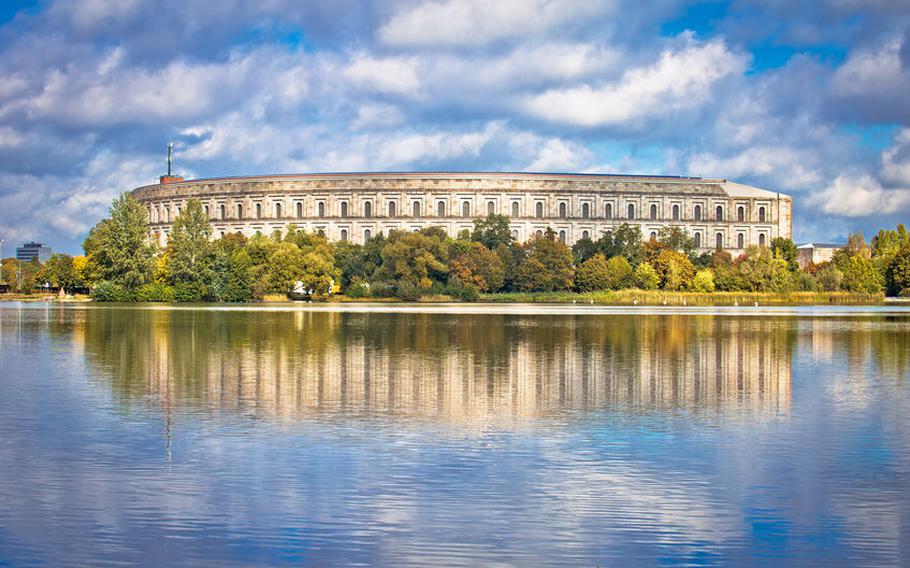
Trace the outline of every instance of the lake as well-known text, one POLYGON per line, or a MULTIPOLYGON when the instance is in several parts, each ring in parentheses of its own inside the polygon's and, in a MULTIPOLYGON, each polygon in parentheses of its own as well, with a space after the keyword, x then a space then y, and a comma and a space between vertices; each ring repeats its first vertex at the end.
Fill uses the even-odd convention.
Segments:
POLYGON ((314 565, 453 566, 774 565, 907 565, 910 561, 910 308, 602 308, 582 306, 409 306, 172 307, 0 303, 0 566, 170 565, 195 566, 314 565))

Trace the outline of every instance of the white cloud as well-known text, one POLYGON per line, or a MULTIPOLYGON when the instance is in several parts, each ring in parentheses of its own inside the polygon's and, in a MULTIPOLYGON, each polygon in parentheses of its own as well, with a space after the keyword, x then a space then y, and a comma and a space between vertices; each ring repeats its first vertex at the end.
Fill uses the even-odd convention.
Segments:
POLYGON ((396 46, 480 46, 500 40, 532 36, 572 22, 578 22, 600 15, 605 15, 613 9, 614 2, 606 0, 447 0, 425 2, 415 8, 396 14, 377 32, 381 42, 396 46))
POLYGON ((866 96, 870 93, 883 92, 894 92, 907 82, 907 78, 910 73, 905 73, 902 67, 899 54, 901 42, 898 38, 883 45, 877 50, 861 50, 851 54, 843 65, 838 68, 832 78, 832 89, 835 95, 846 96, 866 96))
POLYGON ((887 182, 896 185, 900 185, 910 188, 910 128, 903 128, 895 135, 895 139, 893 145, 882 153, 882 178, 887 182))
POLYGON ((884 189, 879 181, 867 174, 845 174, 839 176, 824 190, 811 196, 808 204, 818 206, 825 213, 850 217, 860 217, 892 214, 904 210, 910 206, 910 189, 884 189))
POLYGON ((567 172, 578 171, 591 160, 591 152, 582 146, 555 138, 550 138, 544 142, 535 159, 527 168, 528 171, 547 172, 567 172))
POLYGON ((774 180, 779 186, 770 189, 786 189, 799 190, 816 185, 821 181, 821 173, 812 165, 813 159, 805 150, 785 146, 752 146, 728 156, 722 156, 712 153, 699 153, 692 156, 688 161, 687 169, 689 174, 710 177, 739 178, 756 176, 774 180))
POLYGON ((724 42, 717 40, 704 44, 690 43, 680 51, 664 51, 657 62, 649 66, 628 70, 618 82, 602 84, 598 86, 582 85, 577 87, 553 89, 526 99, 524 106, 530 114, 550 121, 589 127, 609 125, 621 125, 647 117, 700 107, 708 101, 713 85, 722 78, 740 73, 745 69, 747 58, 730 51, 724 42))
POLYGON ((402 123, 404 118, 400 110, 395 105, 372 103, 368 103, 360 106, 357 111, 357 115, 351 125, 351 130, 361 130, 371 128, 384 128, 398 125, 402 123))
POLYGON ((420 87, 416 66, 416 59, 400 57, 377 58, 364 53, 359 53, 353 57, 352 61, 344 71, 344 76, 354 84, 362 88, 380 92, 404 95, 415 95, 420 87))

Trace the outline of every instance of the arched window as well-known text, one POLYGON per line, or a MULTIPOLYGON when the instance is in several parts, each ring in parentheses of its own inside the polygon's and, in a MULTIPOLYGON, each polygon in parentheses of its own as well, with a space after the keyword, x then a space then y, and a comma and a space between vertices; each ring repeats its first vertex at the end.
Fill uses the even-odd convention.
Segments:
POLYGON ((716 221, 723 221, 723 207, 721 206, 717 206, 716 208, 716 212, 715 217, 716 221))
POLYGON ((590 231, 585 230, 583 231, 582 232, 582 237, 583 239, 587 239, 590 237, 589 232, 590 231))
POLYGON ((761 223, 765 223, 766 221, 766 210, 763 206, 759 208, 758 217, 759 215, 759 222, 761 223))
POLYGON ((740 233, 737 236, 737 248, 742 249, 744 248, 744 234, 740 233))
POLYGON ((702 210, 700 205, 695 205, 694 210, 694 219, 697 221, 701 221, 702 217, 702 210))
POLYGON ((737 209, 737 220, 742 223, 745 219, 745 210, 743 206, 739 206, 737 209))
POLYGON ((343 219, 344 218, 348 217, 348 203, 343 201, 340 204, 340 215, 343 219))
POLYGON ((586 219, 590 218, 590 206, 588 203, 584 203, 583 205, 582 203, 582 218, 586 219))
POLYGON ((225 205, 223 204, 221 204, 219 208, 219 218, 223 220, 224 218, 225 220, 225 205))
POLYGON ((275 206, 275 217, 280 219, 281 217, 282 219, 282 204, 280 203, 276 203, 275 206))
POLYGON ((437 216, 440 217, 445 217, 446 215, 446 209, 445 202, 440 200, 437 204, 437 216))
POLYGON ((717 249, 722 249, 723 247, 723 234, 721 233, 717 233, 716 236, 716 243, 715 245, 717 249))
POLYGON ((518 230, 512 230, 511 235, 513 240, 517 241, 519 238, 519 234, 518 230))
POLYGON ((206 205, 202 208, 204 209, 204 214, 206 218, 210 218, 210 210, 208 205, 206 205))
POLYGON ((656 220, 657 218, 657 207, 654 203, 650 207, 650 219, 652 220, 656 220))
POLYGON ((363 212, 363 216, 367 218, 373 217, 372 216, 372 204, 370 201, 366 201, 365 203, 364 201, 363 212))
POLYGON ((323 202, 319 202, 317 206, 317 216, 321 218, 325 218, 325 203, 323 202))
POLYGON ((613 217, 613 208, 611 203, 606 203, 605 206, 605 213, 604 215, 606 219, 612 219, 613 217))
POLYGON ((297 202, 296 205, 296 215, 298 219, 299 219, 303 217, 303 206, 302 202, 297 202))
POLYGON ((695 233, 694 235, 694 239, 695 247, 697 248, 701 248, 701 234, 699 233, 695 233))
POLYGON ((237 204, 237 212, 236 216, 238 220, 243 218, 243 205, 241 204, 237 204))
POLYGON ((520 207, 518 202, 513 202, 511 205, 511 217, 516 218, 520 216, 520 207))
POLYGON ((365 242, 370 240, 372 236, 371 231, 372 230, 366 229, 364 232, 364 240, 365 242))
POLYGON ((170 221, 170 210, 168 206, 163 207, 163 212, 164 222, 167 223, 170 221))
POLYGON ((565 202, 561 202, 559 205, 559 217, 562 218, 566 218, 567 216, 567 206, 565 202))
POLYGON ((487 203, 487 215, 494 215, 495 213, 495 203, 491 201, 487 203))
POLYGON ((680 212, 679 205, 674 204, 672 208, 672 219, 675 220, 679 220, 680 218, 680 212))
POLYGON ((348 239, 348 233, 347 229, 342 229, 340 233, 340 240, 343 241, 347 241, 348 239))
POLYGON ((559 233, 559 240, 563 243, 567 242, 566 241, 566 232, 565 230, 561 230, 559 233))
POLYGON ((470 217, 471 215, 471 210, 470 203, 466 201, 462 203, 462 216, 465 217, 470 217))
POLYGON ((537 230, 535 234, 536 238, 542 238, 542 237, 543 234, 541 230, 537 230))
POLYGON ((649 237, 651 241, 656 241, 657 237, 657 233, 653 231, 651 232, 649 237))
POLYGON ((542 218, 543 216, 543 203, 538 201, 535 205, 535 214, 537 218, 542 218))
POLYGON ((421 211, 420 202, 416 201, 412 203, 412 209, 413 217, 420 217, 421 213, 421 211))
POLYGON ((634 219, 635 217, 635 208, 634 204, 629 204, 627 208, 627 215, 628 219, 634 219))
POLYGON ((388 204, 388 217, 395 217, 396 215, 396 205, 394 201, 390 201, 388 204))
POLYGON ((256 203, 255 212, 256 210, 256 218, 261 220, 262 216, 262 208, 260 203, 256 203))
POLYGON ((759 235, 759 245, 764 246, 766 245, 766 237, 763 233, 759 235))

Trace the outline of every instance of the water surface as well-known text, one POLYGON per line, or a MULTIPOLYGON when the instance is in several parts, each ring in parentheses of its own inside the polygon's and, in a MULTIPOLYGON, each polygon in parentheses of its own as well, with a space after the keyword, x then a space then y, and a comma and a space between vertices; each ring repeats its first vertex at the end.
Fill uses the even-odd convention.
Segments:
POLYGON ((0 565, 450 565, 579 566, 644 564, 703 565, 907 565, 910 550, 910 311, 905 308, 713 309, 483 307, 213 309, 0 303, 0 565))

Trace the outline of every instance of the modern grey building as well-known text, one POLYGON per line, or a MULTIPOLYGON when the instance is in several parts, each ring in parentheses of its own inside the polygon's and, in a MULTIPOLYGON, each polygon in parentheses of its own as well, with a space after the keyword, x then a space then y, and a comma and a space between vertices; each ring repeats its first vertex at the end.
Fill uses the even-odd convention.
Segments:
POLYGON ((18 261, 29 262, 36 259, 43 263, 50 259, 53 253, 51 247, 44 246, 42 243, 28 242, 16 248, 16 258, 18 261))

